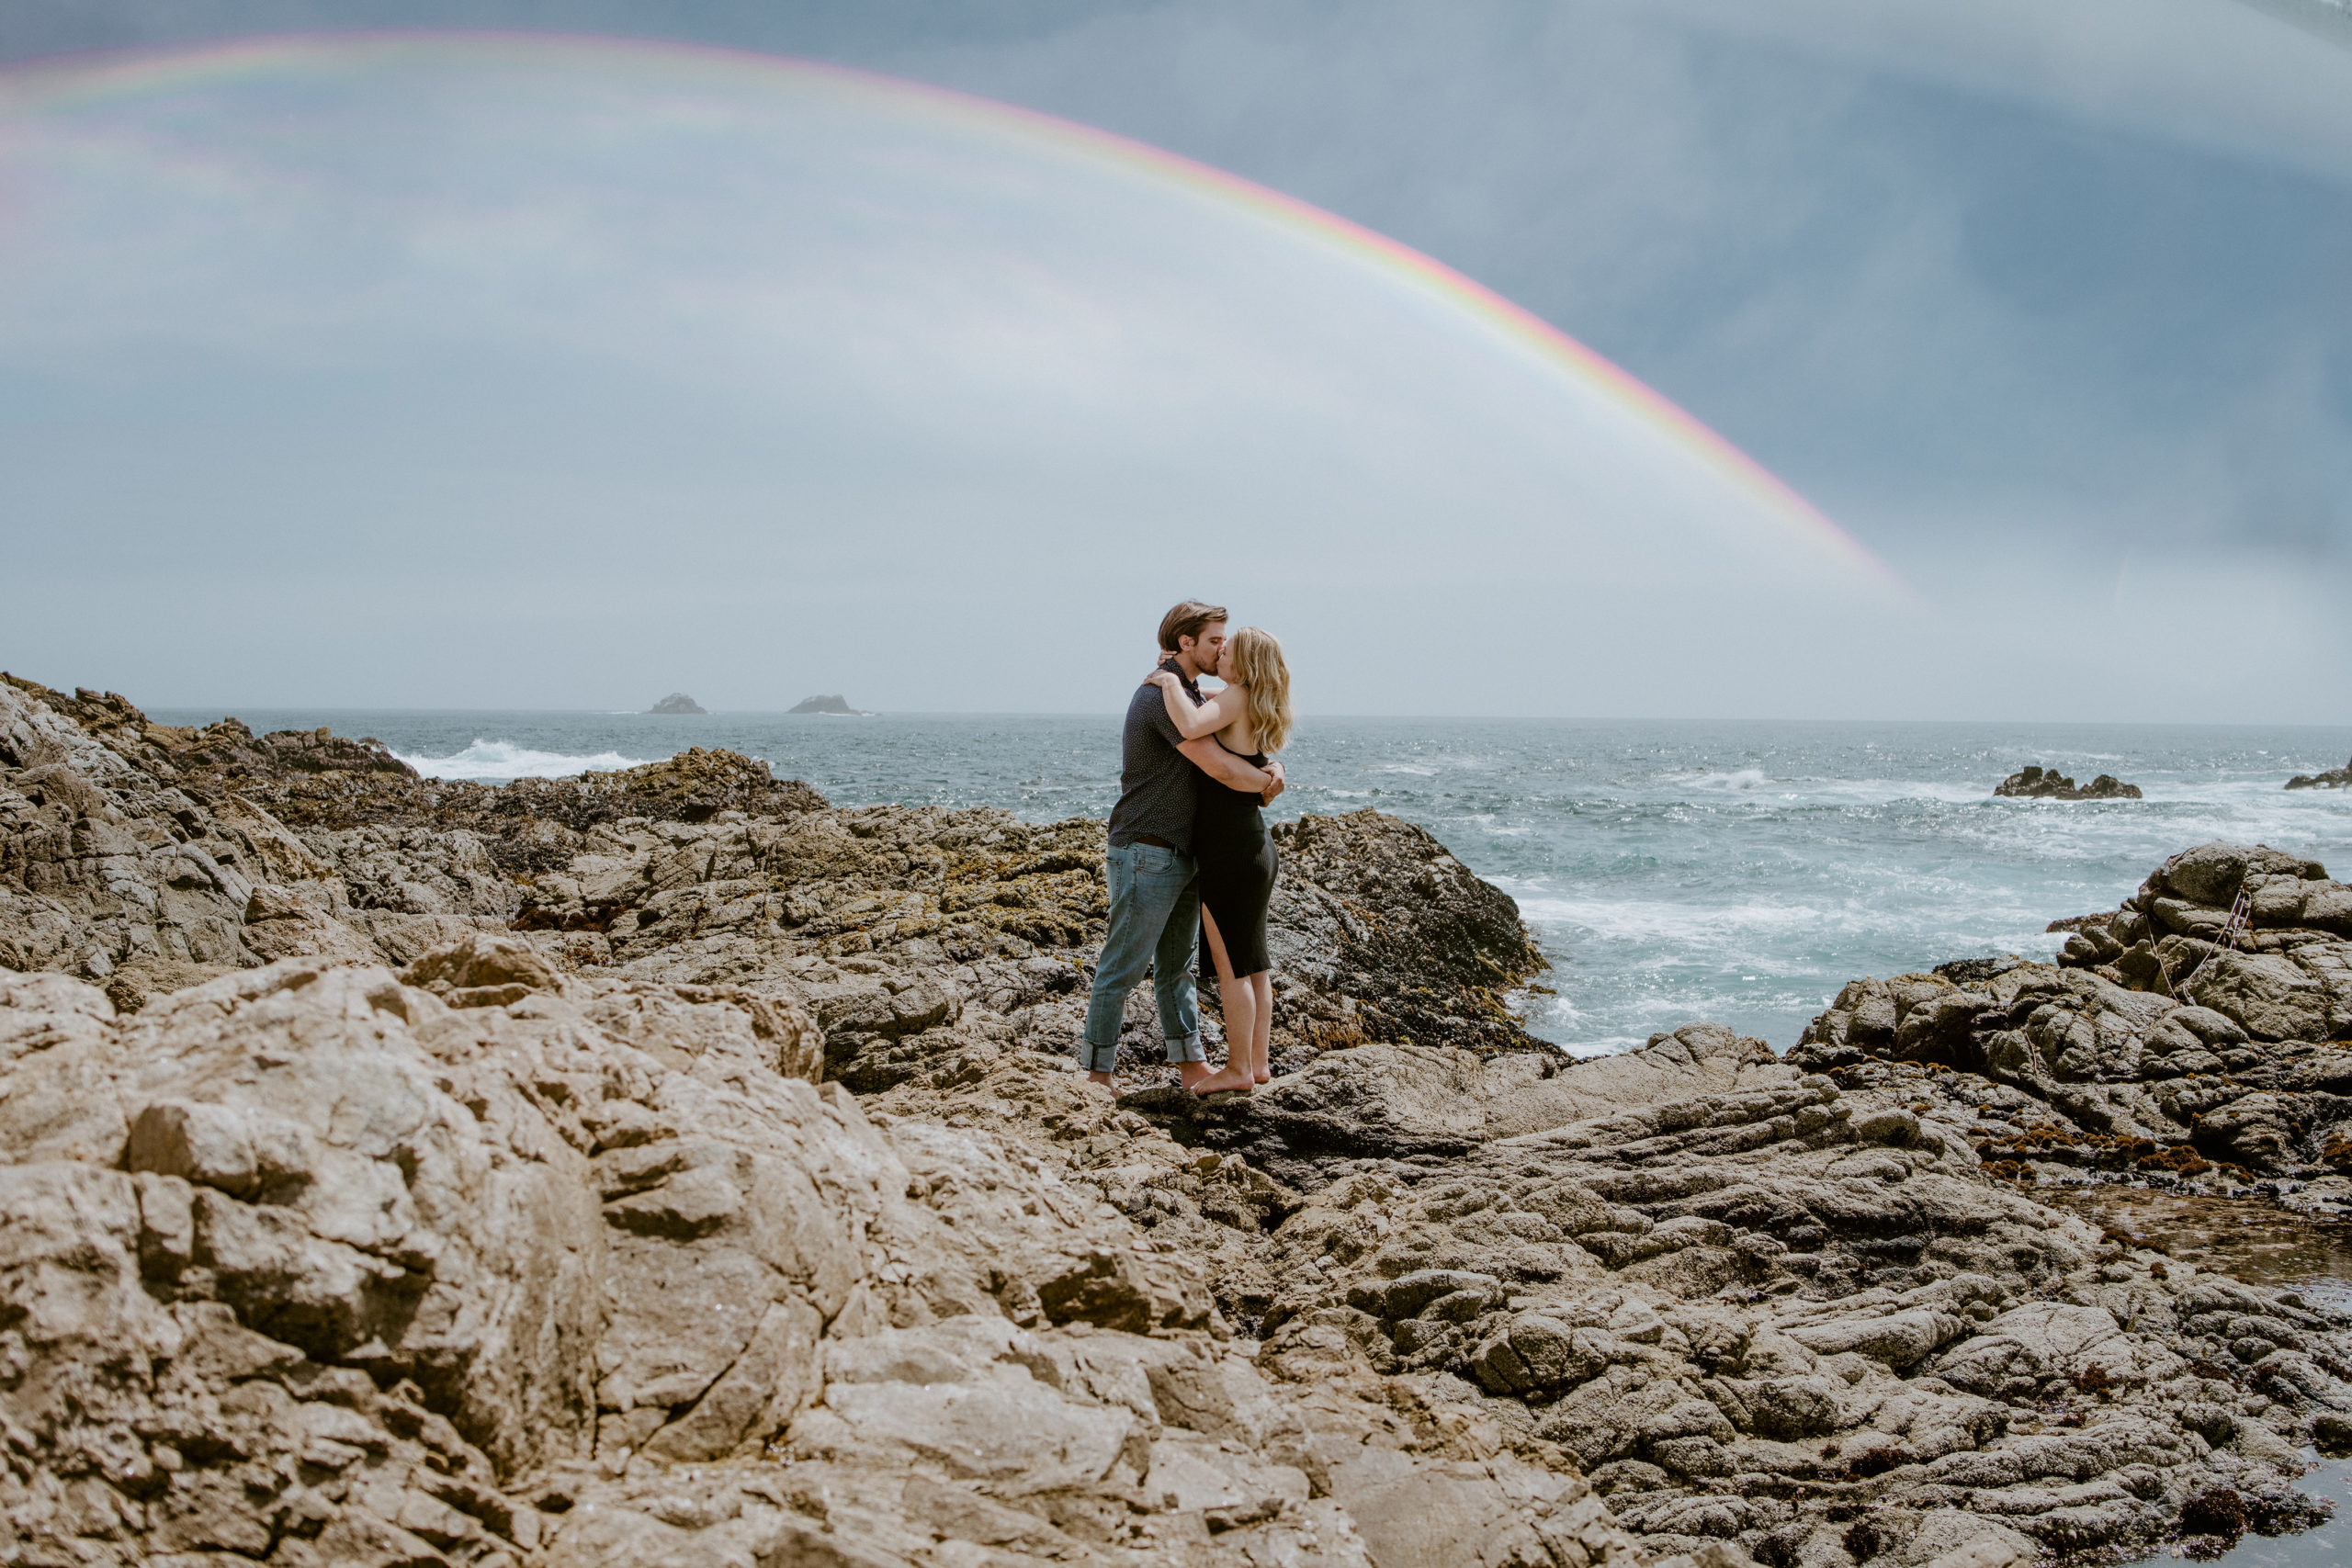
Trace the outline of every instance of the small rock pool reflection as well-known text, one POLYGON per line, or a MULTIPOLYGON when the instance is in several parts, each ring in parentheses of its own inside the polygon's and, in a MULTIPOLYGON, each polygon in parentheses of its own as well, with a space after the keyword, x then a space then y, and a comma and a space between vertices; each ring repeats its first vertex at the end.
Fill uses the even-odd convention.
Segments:
MULTIPOLYGON (((2198 1267, 2225 1272, 2251 1284, 2294 1287, 2315 1304, 2352 1312, 2352 1225, 2325 1224, 2304 1218, 2262 1200, 2189 1196, 2132 1187, 2096 1185, 2030 1190, 2037 1201, 2066 1210, 2198 1267)), ((2211 1561, 2226 1568, 2340 1568, 2352 1562, 2352 1461, 2320 1461, 2297 1484, 2307 1495, 2336 1506, 2332 1521, 2300 1534, 2270 1539, 2249 1533, 2234 1547, 2211 1561)))

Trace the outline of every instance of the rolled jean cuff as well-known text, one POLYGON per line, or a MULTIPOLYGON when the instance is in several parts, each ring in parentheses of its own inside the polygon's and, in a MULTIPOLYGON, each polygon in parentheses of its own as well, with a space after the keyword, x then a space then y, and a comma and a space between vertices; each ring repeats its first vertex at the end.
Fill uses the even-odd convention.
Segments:
POLYGON ((1118 1045, 1115 1037, 1110 1043, 1099 1045, 1081 1037, 1078 1048, 1080 1071, 1111 1073, 1115 1071, 1118 1045))
POLYGON ((1171 1036, 1165 1039, 1166 1059, 1170 1066, 1187 1063, 1205 1064, 1205 1056, 1201 1035, 1196 1032, 1186 1036, 1171 1036))

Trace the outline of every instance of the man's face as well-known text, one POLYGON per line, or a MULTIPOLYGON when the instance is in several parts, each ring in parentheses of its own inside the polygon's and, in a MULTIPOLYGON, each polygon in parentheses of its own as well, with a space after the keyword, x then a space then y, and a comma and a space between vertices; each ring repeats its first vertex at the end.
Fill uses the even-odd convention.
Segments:
POLYGON ((1214 672, 1227 641, 1227 623, 1218 621, 1205 624, 1197 637, 1180 637, 1178 647, 1179 656, 1187 662, 1194 675, 1214 672))

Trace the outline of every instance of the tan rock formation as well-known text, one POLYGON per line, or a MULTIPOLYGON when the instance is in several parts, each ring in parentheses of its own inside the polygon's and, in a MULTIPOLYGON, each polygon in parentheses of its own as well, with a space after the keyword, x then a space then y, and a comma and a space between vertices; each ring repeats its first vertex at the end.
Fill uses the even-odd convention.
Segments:
POLYGON ((2252 1147, 2333 1090, 2288 1083, 2206 1103, 2119 1080, 2116 1063, 2213 1058, 2309 1074, 2313 1021, 2334 1024, 2333 897, 2315 870, 2216 849, 2169 863, 2134 913, 2190 1005, 2131 988, 2126 967, 1972 971, 1851 987, 1795 1063, 1713 1025, 1690 1025, 1626 1057, 1575 1065, 1525 1036, 1508 995, 1540 966, 1512 906, 1417 829, 1369 813, 1291 826, 1275 923, 1280 1078, 1252 1100, 1209 1109, 1147 1088, 1119 1102, 1087 1086, 1069 1059, 1102 911, 1098 823, 1026 824, 997 812, 838 808, 742 758, 702 750, 620 774, 493 788, 418 782, 362 742, 151 726, 123 699, 0 682, 0 1556, 28 1562, 779 1563, 1623 1564, 1665 1552, 1675 1568, 1998 1568, 2041 1553, 2137 1550, 2178 1529, 2300 1523, 2294 1445, 2352 1437, 2347 1324, 2313 1305, 2123 1247, 1985 1175, 1976 1111, 2028 1104, 2161 1132, 2154 1117, 2252 1147), (2262 911, 2250 946, 2219 950, 2215 918, 2243 886, 2262 911))

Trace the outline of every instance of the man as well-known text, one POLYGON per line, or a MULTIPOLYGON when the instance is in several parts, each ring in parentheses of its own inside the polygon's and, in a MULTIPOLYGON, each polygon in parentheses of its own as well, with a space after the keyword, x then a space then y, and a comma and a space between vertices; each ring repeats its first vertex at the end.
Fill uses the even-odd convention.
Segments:
MULTIPOLYGON (((1094 1083, 1112 1086, 1125 1002, 1148 964, 1151 965, 1167 1058, 1188 1087, 1209 1073, 1200 1038, 1193 963, 1199 937, 1199 900, 1191 850, 1197 788, 1228 786, 1258 792, 1269 802, 1283 788, 1280 763, 1256 768, 1206 737, 1187 742, 1169 715, 1159 686, 1143 682, 1130 702, 1123 734, 1121 795, 1110 818, 1105 870, 1110 897, 1109 927, 1095 974, 1080 1049, 1081 1064, 1094 1083)), ((1225 608, 1187 600, 1170 609, 1159 628, 1160 665, 1174 670, 1193 701, 1202 700, 1195 681, 1215 668, 1227 636, 1225 608)))

